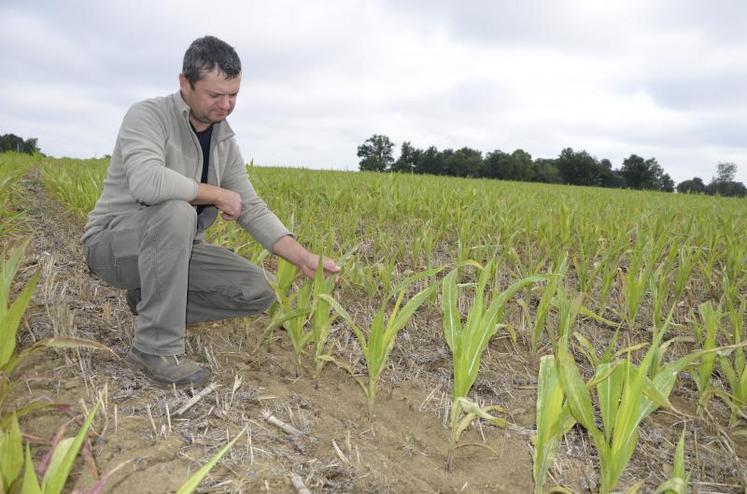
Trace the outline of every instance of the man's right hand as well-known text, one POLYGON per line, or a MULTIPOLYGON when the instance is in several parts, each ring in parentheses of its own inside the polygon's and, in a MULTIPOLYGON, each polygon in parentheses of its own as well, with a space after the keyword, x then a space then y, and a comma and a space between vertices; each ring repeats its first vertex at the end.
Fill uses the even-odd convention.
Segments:
POLYGON ((217 208, 221 212, 221 217, 225 220, 237 220, 241 213, 241 198, 239 194, 233 191, 204 183, 198 183, 198 194, 191 204, 200 205, 211 205, 217 208))

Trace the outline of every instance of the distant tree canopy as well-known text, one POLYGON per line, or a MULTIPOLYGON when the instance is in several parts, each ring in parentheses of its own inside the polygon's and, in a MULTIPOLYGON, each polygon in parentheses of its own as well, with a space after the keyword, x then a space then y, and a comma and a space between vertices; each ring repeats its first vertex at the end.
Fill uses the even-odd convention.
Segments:
POLYGON ((654 157, 646 159, 634 154, 625 159, 620 170, 614 170, 609 159, 599 160, 584 150, 576 151, 570 147, 563 149, 556 159, 534 158, 522 148, 509 153, 497 149, 484 155, 481 151, 467 147, 439 151, 434 145, 424 150, 416 148, 408 140, 402 143, 399 156, 396 161, 392 155, 393 144, 387 136, 375 134, 358 147, 359 166, 361 171, 381 171, 493 179, 607 187, 655 190, 673 192, 675 185, 670 176, 665 173, 654 157))
POLYGON ((706 189, 706 186, 700 177, 694 177, 693 179, 680 182, 677 186, 677 192, 682 193, 705 193, 706 189))
POLYGON ((358 148, 357 156, 362 158, 359 165, 361 171, 384 171, 390 168, 394 160, 392 156, 392 151, 394 144, 390 142, 389 137, 382 135, 373 135, 360 146, 358 148))
POLYGON ((21 153, 33 154, 39 150, 37 146, 38 138, 30 138, 25 140, 21 137, 11 134, 5 134, 0 136, 0 152, 13 151, 21 153))
POLYGON ((680 182, 677 186, 677 191, 685 193, 697 193, 709 195, 717 195, 727 197, 747 197, 747 187, 741 182, 734 181, 737 169, 737 164, 730 162, 722 162, 717 164, 716 169, 716 175, 707 186, 702 179, 698 177, 680 182))

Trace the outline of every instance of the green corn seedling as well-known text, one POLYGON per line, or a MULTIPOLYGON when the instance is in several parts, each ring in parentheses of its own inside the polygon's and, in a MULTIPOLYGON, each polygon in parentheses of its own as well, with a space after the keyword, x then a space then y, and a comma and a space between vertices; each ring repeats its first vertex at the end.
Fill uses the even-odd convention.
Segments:
POLYGON ((305 348, 312 340, 314 335, 311 330, 306 328, 309 313, 312 311, 312 297, 313 287, 311 283, 306 282, 295 292, 289 296, 288 301, 290 305, 290 311, 285 313, 283 325, 290 339, 294 353, 294 359, 296 376, 300 375, 301 361, 301 356, 305 348), (288 317, 292 315, 296 317, 288 317))
MULTIPOLYGON (((99 404, 97 403, 93 410, 89 413, 83 425, 76 436, 62 439, 55 447, 52 453, 50 461, 44 473, 40 484, 35 472, 28 447, 26 451, 25 464, 25 473, 23 479, 22 492, 33 494, 60 494, 65 486, 74 463, 96 415, 99 404)), ((21 451, 19 458, 24 457, 21 451)))
MULTIPOLYGON (((496 333, 503 316, 505 305, 519 290, 531 284, 546 280, 545 276, 531 276, 515 282, 488 303, 485 294, 487 284, 495 268, 494 262, 490 262, 481 271, 473 301, 468 313, 466 323, 462 324, 457 302, 458 296, 458 287, 457 282, 458 268, 449 273, 442 282, 443 302, 442 300, 444 338, 453 355, 453 372, 452 405, 450 413, 451 432, 446 467, 448 471, 452 470, 454 453, 457 447, 460 435, 474 418, 487 418, 498 425, 506 422, 488 413, 499 408, 494 406, 482 407, 483 413, 473 413, 479 407, 466 397, 478 376, 482 355, 490 340, 496 333)), ((474 261, 468 264, 479 266, 474 261)))
POLYGON ((319 261, 313 282, 313 301, 311 321, 311 332, 315 350, 315 376, 319 376, 327 360, 326 358, 330 354, 325 350, 331 327, 334 320, 331 311, 331 305, 320 296, 325 295, 330 297, 335 285, 335 279, 331 276, 325 277, 323 267, 323 257, 320 256, 319 261))
POLYGON ((537 353, 542 334, 545 330, 547 325, 547 317, 549 314, 553 299, 557 290, 558 284, 562 283, 567 269, 567 256, 560 262, 557 272, 552 274, 549 278, 542 293, 537 309, 530 343, 530 347, 533 354, 537 353))
POLYGON ((685 431, 684 428, 676 447, 672 472, 670 478, 663 482, 653 494, 687 494, 691 474, 685 470, 685 460, 684 449, 685 431))
POLYGON ((217 453, 203 466, 189 477, 185 483, 177 490, 176 494, 190 494, 195 491, 195 490, 211 470, 225 454, 229 450, 230 450, 246 431, 246 429, 242 429, 236 436, 217 453))
POLYGON ((270 322, 260 339, 260 345, 270 339, 274 330, 282 326, 286 328, 295 349, 301 345, 303 321, 300 325, 300 331, 295 323, 290 323, 302 317, 305 322, 305 316, 311 311, 307 303, 310 290, 305 293, 298 293, 302 290, 289 294, 297 273, 297 269, 293 264, 279 257, 275 278, 266 275, 267 279, 275 294, 276 300, 269 311, 270 322))
MULTIPOLYGON (((85 348, 111 351, 105 346, 87 339, 64 337, 45 338, 16 353, 16 338, 19 327, 37 284, 40 274, 35 273, 11 303, 10 295, 11 285, 17 273, 21 261, 25 254, 28 240, 12 250, 7 258, 3 258, 0 262, 0 405, 4 404, 6 398, 19 382, 10 379, 16 367, 24 361, 31 355, 46 348, 85 348)), ((50 404, 43 404, 39 402, 32 403, 5 413, 0 416, 0 426, 5 427, 11 419, 11 412, 19 417, 32 411, 54 406, 50 404)))
MULTIPOLYGON (((729 422, 730 428, 735 425, 739 416, 747 420, 744 409, 747 404, 747 362, 744 349, 740 347, 735 349, 731 356, 719 355, 719 365, 728 385, 729 391, 712 390, 714 394, 722 398, 725 403, 730 407, 731 411, 729 422)), ((740 306, 730 310, 728 316, 733 329, 732 334, 732 345, 743 345, 745 340, 743 332, 745 314, 747 310, 747 300, 743 300, 740 306)))
POLYGON ((534 494, 542 494, 547 473, 554 460, 560 440, 570 429, 576 423, 565 401, 565 396, 557 374, 554 355, 545 355, 540 360, 536 408, 536 433, 533 439, 533 468, 534 494))
POLYGON ((709 382, 714 369, 716 354, 710 351, 716 347, 716 340, 721 319, 721 313, 719 308, 714 308, 710 301, 699 306, 699 311, 702 322, 696 326, 696 336, 701 346, 701 349, 707 352, 699 362, 697 373, 696 385, 697 385, 700 403, 702 404, 707 396, 710 388, 709 382))
POLYGON ((695 362, 716 353, 731 350, 737 346, 713 348, 692 353, 666 364, 661 363, 663 353, 673 340, 662 343, 663 335, 671 323, 672 313, 671 309, 662 328, 655 328, 654 337, 642 361, 637 366, 632 362, 631 353, 635 348, 628 349, 628 358, 602 363, 596 368, 594 377, 588 384, 584 382, 574 360, 569 351, 566 339, 561 339, 556 358, 556 369, 573 416, 588 432, 600 457, 600 492, 604 494, 612 492, 635 449, 638 439, 638 427, 643 420, 661 406, 673 408, 668 398, 673 388, 678 373, 695 362), (589 389, 597 389, 600 416, 603 430, 596 426, 595 413, 589 389), (656 359, 658 365, 657 372, 651 372, 656 359))
POLYGON ((636 248, 632 254, 629 262, 628 269, 622 277, 622 292, 624 299, 625 319, 630 330, 635 329, 638 312, 642 301, 648 287, 651 271, 644 258, 643 247, 636 244, 636 248))
MULTIPOLYGON (((366 362, 368 378, 366 382, 355 377, 367 397, 369 418, 373 418, 377 386, 399 331, 404 327, 417 310, 430 296, 435 289, 435 284, 423 289, 415 295, 400 309, 409 288, 418 281, 424 278, 429 278, 436 274, 441 269, 432 269, 408 278, 399 285, 395 305, 390 314, 386 315, 388 304, 393 295, 387 296, 372 321, 367 334, 356 324, 346 310, 328 294, 321 294, 320 299, 330 304, 333 310, 346 321, 355 335, 360 346, 366 362)), ((345 364, 329 356, 321 355, 324 360, 331 361, 355 375, 354 370, 345 364)))
POLYGON ((685 245, 678 251, 678 264, 675 272, 674 287, 674 301, 680 301, 688 282, 690 279, 698 257, 698 251, 690 245, 685 245))

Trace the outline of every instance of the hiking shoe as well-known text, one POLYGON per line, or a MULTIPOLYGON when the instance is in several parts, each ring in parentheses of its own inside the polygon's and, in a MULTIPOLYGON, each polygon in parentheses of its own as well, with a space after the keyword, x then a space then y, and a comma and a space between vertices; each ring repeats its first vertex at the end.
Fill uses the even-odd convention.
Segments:
POLYGON ((126 302, 130 310, 133 315, 138 315, 137 306, 141 299, 141 292, 139 288, 135 289, 126 289, 126 302))
POLYGON ((132 346, 124 361, 134 369, 143 371, 149 377, 160 384, 175 385, 179 386, 188 385, 202 386, 206 384, 212 376, 210 371, 200 366, 191 360, 174 356, 158 356, 143 353, 132 346))

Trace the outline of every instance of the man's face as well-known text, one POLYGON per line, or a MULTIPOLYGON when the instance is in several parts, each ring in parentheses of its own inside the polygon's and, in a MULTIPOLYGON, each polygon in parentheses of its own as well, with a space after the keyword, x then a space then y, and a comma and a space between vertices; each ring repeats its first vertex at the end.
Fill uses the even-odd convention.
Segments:
POLYGON ((241 80, 241 75, 227 80, 224 73, 215 70, 204 74, 195 84, 194 90, 183 74, 179 75, 181 93, 183 98, 190 108, 190 120, 197 130, 203 130, 211 124, 224 120, 234 109, 241 80))

